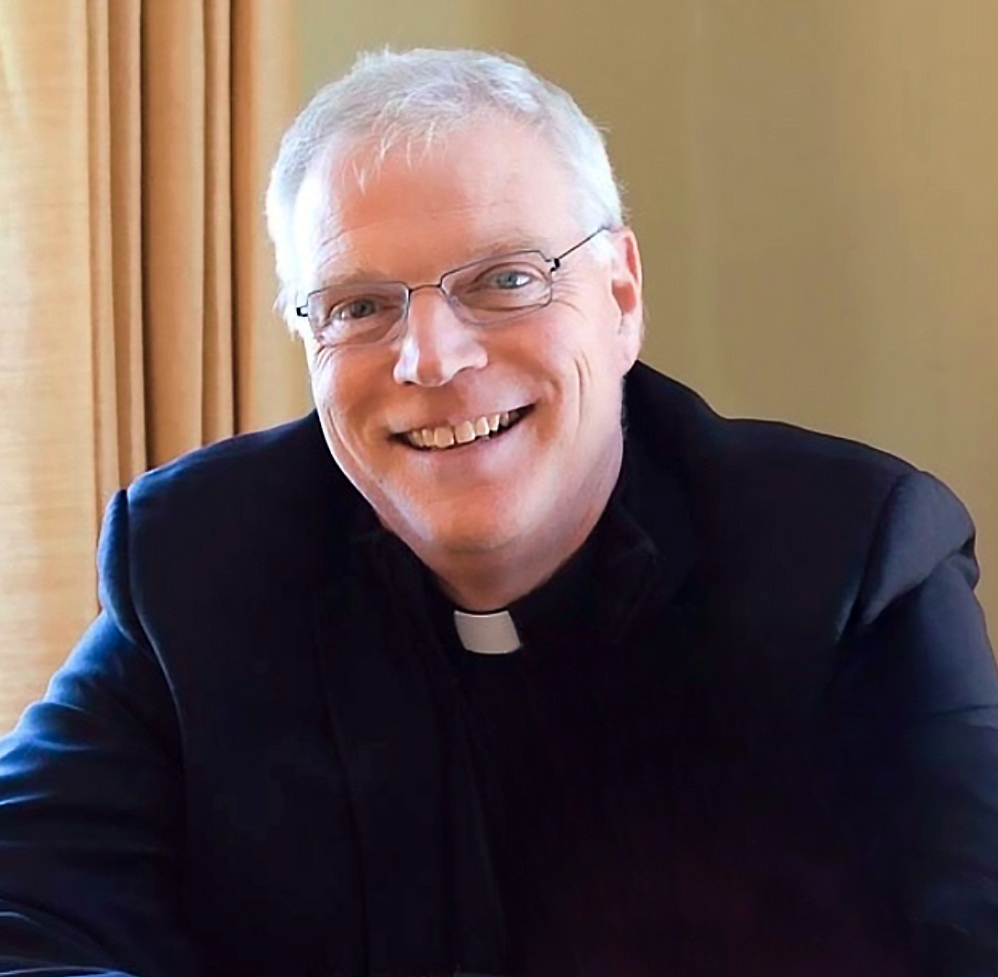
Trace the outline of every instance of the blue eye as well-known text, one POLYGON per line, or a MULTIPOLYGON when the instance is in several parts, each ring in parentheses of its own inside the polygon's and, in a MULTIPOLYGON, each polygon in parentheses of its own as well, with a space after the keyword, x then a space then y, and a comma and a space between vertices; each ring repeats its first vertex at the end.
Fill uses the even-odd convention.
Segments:
POLYGON ((501 291, 517 291, 532 287, 544 282, 543 272, 529 264, 517 263, 492 266, 476 277, 471 287, 475 289, 501 291))
POLYGON ((382 310, 382 305, 378 299, 371 297, 361 297, 342 303, 332 310, 331 318, 337 320, 355 321, 375 315, 382 310))
POLYGON ((505 269, 498 272, 492 276, 489 282, 489 287, 493 287, 505 290, 511 290, 525 287, 533 281, 534 277, 528 272, 522 269, 505 269))

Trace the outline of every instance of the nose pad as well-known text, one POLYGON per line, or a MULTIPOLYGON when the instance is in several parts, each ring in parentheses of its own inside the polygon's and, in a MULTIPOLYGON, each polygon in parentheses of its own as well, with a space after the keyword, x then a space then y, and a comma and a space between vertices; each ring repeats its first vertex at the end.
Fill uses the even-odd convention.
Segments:
POLYGON ((478 328, 461 320, 450 299, 438 284, 413 289, 407 306, 398 356, 393 373, 396 382, 432 387, 443 386, 465 369, 481 369, 489 360, 478 328), (416 293, 425 288, 426 292, 420 297, 416 293))

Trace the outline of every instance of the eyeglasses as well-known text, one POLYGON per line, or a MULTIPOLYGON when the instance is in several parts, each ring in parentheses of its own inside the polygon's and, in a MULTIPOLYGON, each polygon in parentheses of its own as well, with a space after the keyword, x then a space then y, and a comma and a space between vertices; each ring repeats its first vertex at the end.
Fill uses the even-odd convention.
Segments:
POLYGON ((610 228, 603 226, 557 256, 550 259, 538 250, 523 250, 478 260, 447 272, 435 283, 412 286, 402 282, 349 283, 329 286, 309 293, 302 304, 296 306, 296 315, 308 319, 318 344, 327 347, 372 344, 397 338, 406 319, 413 294, 422 289, 436 288, 442 292, 455 315, 468 324, 485 326, 515 318, 550 305, 553 293, 553 276, 566 257, 610 228))

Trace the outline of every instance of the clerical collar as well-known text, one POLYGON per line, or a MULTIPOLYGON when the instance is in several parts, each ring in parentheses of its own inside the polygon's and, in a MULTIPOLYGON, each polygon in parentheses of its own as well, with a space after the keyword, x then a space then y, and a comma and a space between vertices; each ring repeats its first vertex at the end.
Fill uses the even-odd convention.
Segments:
POLYGON ((512 617, 507 610, 484 614, 470 613, 454 609, 454 623, 459 638, 464 648, 468 651, 480 654, 493 655, 507 654, 518 650, 521 645, 520 637, 512 617))

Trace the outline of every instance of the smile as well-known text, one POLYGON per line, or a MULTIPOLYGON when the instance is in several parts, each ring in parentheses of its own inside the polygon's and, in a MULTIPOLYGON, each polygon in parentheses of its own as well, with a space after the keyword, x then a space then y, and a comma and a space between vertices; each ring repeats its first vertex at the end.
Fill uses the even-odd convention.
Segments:
POLYGON ((446 425, 430 428, 415 429, 399 435, 400 440, 417 449, 432 451, 441 451, 469 444, 479 440, 491 439, 501 435, 511 428, 530 412, 530 408, 526 407, 502 413, 486 415, 463 421, 454 426, 446 425))

